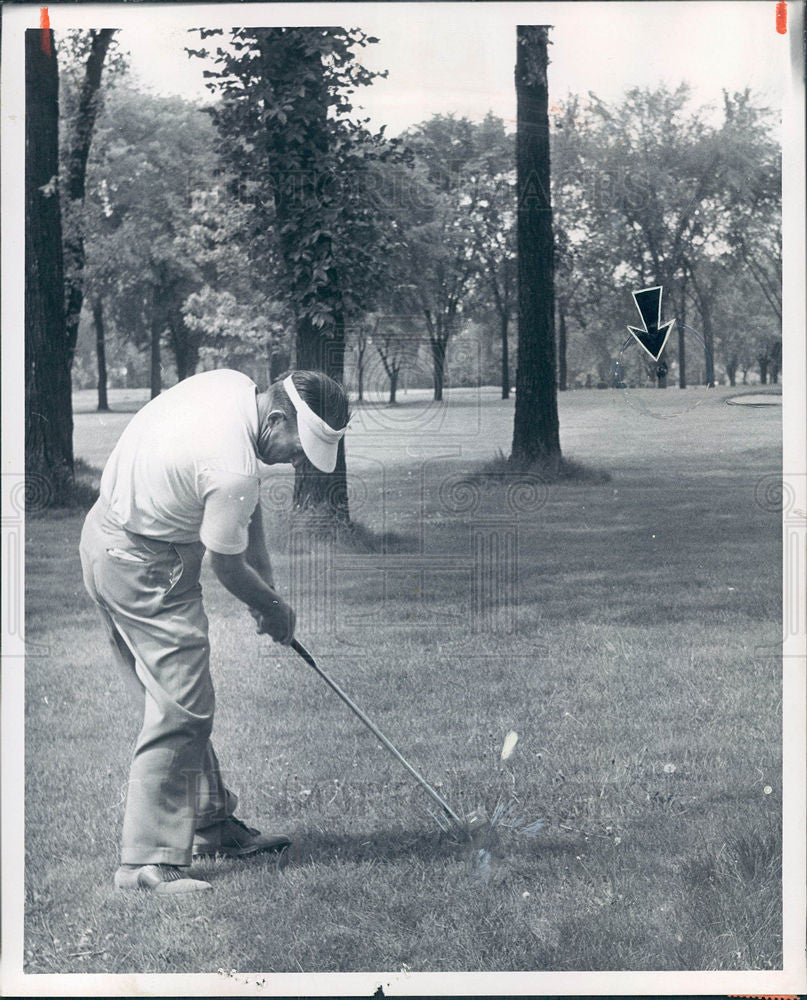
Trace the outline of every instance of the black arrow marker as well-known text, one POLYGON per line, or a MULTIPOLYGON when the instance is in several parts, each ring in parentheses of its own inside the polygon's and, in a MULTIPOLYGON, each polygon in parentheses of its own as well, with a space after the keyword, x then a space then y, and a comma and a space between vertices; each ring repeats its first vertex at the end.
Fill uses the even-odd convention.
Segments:
POLYGON ((628 325, 628 329, 637 342, 650 356, 654 361, 658 361, 674 324, 674 319, 666 323, 661 323, 661 303, 663 286, 656 286, 631 293, 643 323, 643 330, 628 325))

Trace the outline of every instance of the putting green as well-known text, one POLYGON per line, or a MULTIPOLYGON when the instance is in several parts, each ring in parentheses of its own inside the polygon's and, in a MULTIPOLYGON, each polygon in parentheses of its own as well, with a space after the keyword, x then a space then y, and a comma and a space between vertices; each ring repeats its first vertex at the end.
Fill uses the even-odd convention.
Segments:
POLYGON ((727 398, 725 402, 731 405, 762 406, 782 406, 781 393, 770 392, 768 393, 750 393, 727 398))

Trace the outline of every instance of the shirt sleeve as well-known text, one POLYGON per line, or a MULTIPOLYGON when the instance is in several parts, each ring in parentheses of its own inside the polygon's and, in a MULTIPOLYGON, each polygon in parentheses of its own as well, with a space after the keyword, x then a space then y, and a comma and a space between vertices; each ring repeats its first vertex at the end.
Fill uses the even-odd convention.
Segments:
POLYGON ((259 480, 254 477, 236 473, 213 470, 206 470, 200 474, 200 482, 204 504, 203 516, 199 531, 200 540, 211 551, 227 555, 239 554, 246 550, 248 543, 248 526, 260 496, 259 480))

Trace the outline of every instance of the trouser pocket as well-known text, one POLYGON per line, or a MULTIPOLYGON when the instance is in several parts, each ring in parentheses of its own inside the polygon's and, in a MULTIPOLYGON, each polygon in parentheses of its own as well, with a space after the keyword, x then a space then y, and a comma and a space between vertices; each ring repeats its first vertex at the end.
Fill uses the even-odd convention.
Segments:
POLYGON ((179 582, 182 575, 183 565, 181 557, 174 546, 169 543, 156 543, 152 540, 144 541, 117 533, 107 534, 104 547, 95 560, 95 582, 100 596, 112 607, 119 607, 146 616, 154 614, 179 582))

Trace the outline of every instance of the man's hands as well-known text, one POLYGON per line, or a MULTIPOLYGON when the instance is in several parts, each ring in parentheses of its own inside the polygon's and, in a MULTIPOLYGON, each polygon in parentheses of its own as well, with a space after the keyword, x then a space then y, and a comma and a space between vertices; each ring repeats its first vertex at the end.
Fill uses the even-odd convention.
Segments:
POLYGON ((292 609, 246 560, 244 553, 233 555, 222 554, 211 551, 211 565, 216 575, 223 586, 249 607, 250 611, 258 624, 259 634, 268 634, 276 641, 283 644, 289 644, 294 637, 295 615, 292 609))
POLYGON ((268 634, 278 643, 286 645, 290 644, 294 636, 296 616, 292 608, 278 596, 274 611, 269 615, 255 608, 249 608, 250 613, 257 624, 257 634, 268 634))

